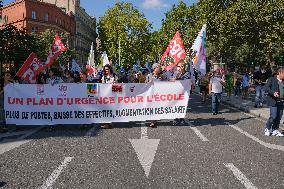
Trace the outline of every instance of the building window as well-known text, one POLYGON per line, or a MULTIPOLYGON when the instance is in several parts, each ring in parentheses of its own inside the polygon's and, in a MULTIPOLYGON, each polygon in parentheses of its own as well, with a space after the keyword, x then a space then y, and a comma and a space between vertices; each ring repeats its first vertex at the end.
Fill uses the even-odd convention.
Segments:
POLYGON ((45 13, 44 17, 44 21, 47 22, 48 22, 49 14, 47 13, 45 13))
POLYGON ((4 24, 7 24, 8 22, 8 16, 6 14, 4 17, 4 24))
POLYGON ((36 33, 37 31, 37 27, 32 27, 32 33, 36 33))
POLYGON ((36 19, 36 12, 34 11, 32 11, 32 19, 36 19))

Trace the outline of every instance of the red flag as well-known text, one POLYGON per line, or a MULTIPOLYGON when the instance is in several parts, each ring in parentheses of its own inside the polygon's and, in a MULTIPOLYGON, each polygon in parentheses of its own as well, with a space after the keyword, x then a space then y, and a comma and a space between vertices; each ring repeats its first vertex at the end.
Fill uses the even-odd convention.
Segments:
POLYGON ((175 67, 178 62, 186 57, 186 52, 185 52, 183 43, 179 33, 177 31, 174 37, 170 42, 166 50, 161 58, 165 66, 165 68, 167 71, 173 69, 171 68, 175 67))
POLYGON ((96 75, 97 70, 92 66, 90 65, 86 65, 86 67, 88 75, 96 75))
POLYGON ((51 48, 48 54, 48 55, 45 65, 48 67, 50 67, 53 63, 56 58, 63 52, 67 49, 65 47, 64 45, 59 37, 59 36, 56 35, 54 39, 53 44, 52 43, 51 48))
POLYGON ((35 83, 36 81, 36 77, 39 73, 45 69, 45 67, 43 63, 38 59, 36 54, 35 53, 31 53, 24 63, 23 65, 17 73, 16 76, 17 76, 24 79, 25 80, 30 82, 31 83, 35 83))

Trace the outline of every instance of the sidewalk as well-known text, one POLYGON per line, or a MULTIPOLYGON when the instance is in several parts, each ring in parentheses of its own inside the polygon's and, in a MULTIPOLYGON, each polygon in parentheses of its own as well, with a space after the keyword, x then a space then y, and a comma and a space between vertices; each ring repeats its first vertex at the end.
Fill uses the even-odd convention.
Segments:
MULTIPOLYGON (((270 113, 270 111, 266 104, 264 104, 262 108, 256 108, 254 107, 255 103, 255 94, 250 94, 248 99, 243 99, 239 96, 240 97, 231 96, 229 101, 226 92, 223 96, 222 94, 222 103, 227 105, 232 106, 240 110, 251 114, 257 117, 263 118, 265 121, 268 120, 270 113)), ((282 119, 280 123, 282 124, 284 120, 282 116, 282 119)))
MULTIPOLYGON (((235 97, 233 94, 230 98, 230 100, 229 101, 226 93, 222 93, 222 96, 221 101, 223 104, 231 106, 247 113, 249 113, 257 117, 259 117, 263 119, 264 121, 268 120, 270 113, 270 111, 266 104, 264 103, 262 108, 256 108, 254 107, 255 103, 255 94, 249 94, 249 95, 248 99, 242 99, 241 96, 235 97)), ((197 85, 195 89, 193 92, 197 94, 201 94, 199 92, 199 88, 197 85)), ((283 124, 284 120, 283 115, 281 122, 279 123, 283 124)))

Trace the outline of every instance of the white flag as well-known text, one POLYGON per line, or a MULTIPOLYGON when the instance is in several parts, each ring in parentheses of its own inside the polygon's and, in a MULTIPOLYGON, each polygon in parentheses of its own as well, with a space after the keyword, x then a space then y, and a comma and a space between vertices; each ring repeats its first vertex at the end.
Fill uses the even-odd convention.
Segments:
POLYGON ((93 66, 95 69, 94 56, 94 51, 93 47, 93 43, 92 41, 91 48, 88 59, 88 63, 87 63, 89 66, 93 66))
POLYGON ((207 24, 203 25, 203 26, 196 39, 194 42, 193 46, 190 48, 195 52, 196 52, 195 56, 193 59, 193 64, 194 68, 198 70, 202 75, 205 75, 206 73, 206 25, 207 24))
POLYGON ((110 66, 110 63, 106 52, 104 51, 102 55, 103 61, 103 66, 107 65, 108 63, 110 66))

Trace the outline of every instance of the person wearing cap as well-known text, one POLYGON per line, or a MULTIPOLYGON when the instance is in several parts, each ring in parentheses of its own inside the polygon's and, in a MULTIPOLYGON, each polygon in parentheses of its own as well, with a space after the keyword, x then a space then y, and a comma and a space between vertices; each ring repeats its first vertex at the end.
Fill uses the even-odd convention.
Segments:
POLYGON ((270 110, 270 115, 268 121, 267 119, 266 127, 264 133, 266 136, 270 136, 270 135, 274 136, 283 137, 284 135, 278 130, 279 128, 280 121, 282 117, 283 113, 284 97, 284 67, 280 67, 277 72, 277 75, 274 76, 269 78, 266 85, 265 86, 265 90, 268 94, 267 99, 267 105, 269 106, 270 110))
POLYGON ((217 69, 214 73, 210 80, 209 85, 209 94, 211 94, 212 102, 212 113, 213 115, 217 115, 218 114, 219 106, 221 99, 222 90, 224 85, 225 85, 225 81, 219 69, 217 69))

